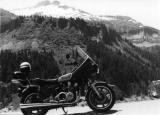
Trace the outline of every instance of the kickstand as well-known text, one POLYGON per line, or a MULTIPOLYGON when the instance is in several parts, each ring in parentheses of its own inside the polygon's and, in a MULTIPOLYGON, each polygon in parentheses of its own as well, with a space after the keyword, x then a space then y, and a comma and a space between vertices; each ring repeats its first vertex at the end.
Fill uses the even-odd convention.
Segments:
POLYGON ((67 115, 67 110, 66 112, 63 106, 62 109, 63 110, 65 115, 67 115))

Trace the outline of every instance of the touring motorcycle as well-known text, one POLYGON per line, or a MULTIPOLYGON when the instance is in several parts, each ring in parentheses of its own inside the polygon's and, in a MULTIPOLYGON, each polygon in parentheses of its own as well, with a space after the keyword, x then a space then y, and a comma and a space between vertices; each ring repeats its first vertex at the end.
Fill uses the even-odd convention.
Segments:
MULTIPOLYGON (((30 80, 28 80, 26 85, 20 88, 19 86, 19 95, 21 98, 21 102, 20 106, 22 111, 24 115, 45 115, 48 111, 50 109, 58 108, 62 108, 65 113, 64 107, 75 106, 81 101, 81 97, 83 93, 85 95, 85 99, 89 107, 94 111, 100 113, 106 112, 112 108, 115 102, 115 94, 112 88, 105 82, 94 80, 99 76, 100 72, 98 66, 94 60, 89 56, 80 48, 78 46, 77 51, 81 57, 83 57, 84 61, 74 70, 70 73, 68 73, 59 77, 55 79, 42 79, 38 78, 30 80)), ((13 82, 16 83, 18 82, 18 79, 13 79, 13 82)))

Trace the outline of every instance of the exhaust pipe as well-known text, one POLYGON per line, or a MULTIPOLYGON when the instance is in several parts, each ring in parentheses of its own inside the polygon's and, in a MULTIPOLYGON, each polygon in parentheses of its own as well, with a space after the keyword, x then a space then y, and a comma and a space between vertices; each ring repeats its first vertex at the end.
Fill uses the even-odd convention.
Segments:
POLYGON ((62 103, 56 104, 58 103, 31 103, 29 104, 20 104, 20 108, 23 109, 33 109, 31 110, 44 109, 44 108, 47 109, 56 108, 64 106, 68 106, 72 104, 67 103, 69 104, 65 103, 67 104, 62 103))
POLYGON ((34 103, 24 104, 20 104, 20 108, 23 109, 30 109, 34 110, 41 109, 52 109, 62 107, 66 107, 67 105, 67 107, 71 106, 75 106, 80 100, 80 98, 78 95, 77 98, 73 103, 34 103))

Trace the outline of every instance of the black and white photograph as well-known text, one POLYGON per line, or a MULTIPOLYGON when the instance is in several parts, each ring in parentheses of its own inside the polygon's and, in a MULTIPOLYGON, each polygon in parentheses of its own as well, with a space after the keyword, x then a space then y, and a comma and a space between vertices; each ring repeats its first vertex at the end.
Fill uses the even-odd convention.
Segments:
POLYGON ((0 0, 0 115, 159 115, 160 113, 160 12, 160 0, 0 0))

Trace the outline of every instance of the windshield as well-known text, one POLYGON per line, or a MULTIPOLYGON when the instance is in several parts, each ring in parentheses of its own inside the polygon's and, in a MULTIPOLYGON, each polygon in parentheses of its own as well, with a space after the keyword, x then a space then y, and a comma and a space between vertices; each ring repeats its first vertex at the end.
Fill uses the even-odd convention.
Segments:
POLYGON ((81 62, 79 64, 81 65, 77 66, 79 67, 75 69, 72 74, 77 75, 78 76, 84 74, 82 75, 86 75, 87 73, 87 75, 91 73, 92 71, 93 73, 93 68, 95 72, 96 71, 97 71, 97 65, 93 59, 78 46, 76 46, 74 50, 76 51, 76 55, 78 59, 80 57, 81 58, 81 62), (94 68, 96 67, 96 70, 94 68))
POLYGON ((79 55, 79 57, 85 60, 89 57, 88 56, 79 46, 76 46, 74 49, 74 50, 76 54, 76 59, 79 55))
POLYGON ((82 62, 81 63, 88 59, 88 58, 94 63, 96 62, 86 53, 78 46, 75 46, 74 50, 75 54, 74 52, 75 56, 75 58, 81 58, 82 62))

